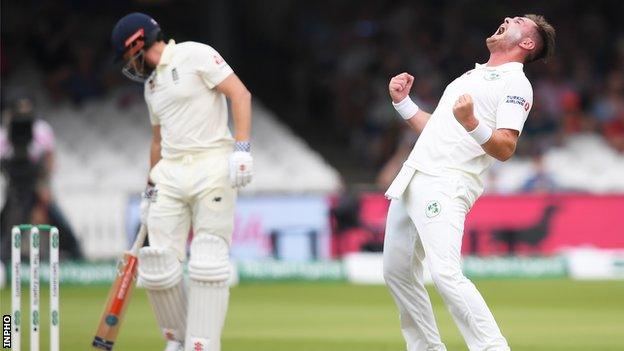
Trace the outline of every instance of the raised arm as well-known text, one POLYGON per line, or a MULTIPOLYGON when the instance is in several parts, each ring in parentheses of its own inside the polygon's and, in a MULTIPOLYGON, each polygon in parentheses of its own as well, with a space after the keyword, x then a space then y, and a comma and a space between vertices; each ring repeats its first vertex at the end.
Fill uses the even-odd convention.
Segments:
POLYGON ((492 130, 482 122, 481 124, 474 114, 473 101, 470 95, 464 94, 458 98, 453 108, 453 112, 456 119, 481 146, 485 152, 500 161, 506 161, 514 154, 516 147, 519 134, 518 130, 503 128, 492 130))
POLYGON ((392 99, 393 105, 397 111, 406 121, 412 130, 420 134, 431 116, 431 114, 422 110, 413 102, 409 96, 410 91, 414 81, 414 77, 409 74, 404 72, 391 78, 389 85, 389 94, 392 99))
POLYGON ((498 129, 493 132, 491 137, 488 141, 481 145, 485 152, 500 161, 507 161, 515 152, 519 134, 519 131, 508 129, 498 129))

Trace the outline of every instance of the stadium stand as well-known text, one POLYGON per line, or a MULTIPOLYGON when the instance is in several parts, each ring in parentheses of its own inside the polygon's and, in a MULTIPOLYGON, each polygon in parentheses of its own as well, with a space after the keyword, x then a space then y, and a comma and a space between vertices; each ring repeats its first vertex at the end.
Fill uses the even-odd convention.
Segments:
MULTIPOLYGON (((336 193, 345 184, 365 184, 365 189, 382 190, 381 183, 375 185, 375 175, 402 144, 409 149, 417 136, 410 134, 392 109, 386 93, 388 76, 407 70, 418 78, 412 94, 422 107, 431 111, 447 82, 487 56, 483 40, 509 12, 531 7, 545 14, 558 29, 558 54, 549 65, 537 65, 527 70, 535 91, 535 104, 521 137, 517 158, 494 167, 487 180, 487 193, 572 191, 577 192, 608 193, 624 191, 624 43, 624 31, 617 11, 607 11, 607 4, 572 1, 568 6, 531 0, 521 8, 500 7, 491 2, 477 10, 468 2, 337 2, 329 6, 323 2, 285 2, 278 12, 260 2, 237 6, 237 0, 228 4, 230 20, 239 28, 196 28, 187 24, 204 20, 205 11, 189 10, 198 4, 165 2, 151 5, 146 11, 164 20, 169 38, 207 42, 221 50, 254 94, 255 104, 253 146, 256 167, 254 181, 245 193, 336 193), (301 21, 292 21, 293 15, 301 16, 301 21)), ((140 88, 124 81, 111 59, 109 38, 111 24, 126 8, 120 3, 98 3, 97 8, 84 1, 14 2, 4 20, 1 56, 2 98, 14 83, 36 87, 41 104, 40 115, 51 123, 57 135, 58 162, 55 184, 60 203, 78 232, 101 241, 98 253, 117 252, 126 241, 109 239, 111 234, 124 232, 122 208, 143 189, 147 164, 149 128, 140 88), (27 22, 18 20, 28 13, 34 13, 27 22)), ((95 252, 85 245, 88 256, 95 252)), ((617 9, 624 3, 614 2, 617 9)))
MULTIPOLYGON (((67 104, 41 107, 56 133, 58 160, 54 184, 60 203, 80 235, 87 256, 94 259, 113 256, 125 247, 125 222, 129 198, 138 194, 144 186, 148 163, 147 158, 150 139, 150 130, 145 104, 138 101, 122 109, 118 106, 119 94, 86 103, 78 110, 67 104)), ((253 195, 265 193, 310 194, 327 194, 337 192, 342 185, 338 171, 327 164, 321 156, 276 119, 274 115, 257 102, 254 107, 254 130, 252 138, 256 175, 251 186, 243 190, 242 195, 253 195)))

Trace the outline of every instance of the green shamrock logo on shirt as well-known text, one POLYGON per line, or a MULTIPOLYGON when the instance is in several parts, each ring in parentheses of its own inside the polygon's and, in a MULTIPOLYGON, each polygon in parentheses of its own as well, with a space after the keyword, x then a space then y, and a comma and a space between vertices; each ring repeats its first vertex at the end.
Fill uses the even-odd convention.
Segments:
POLYGON ((440 214, 442 209, 440 204, 439 201, 435 200, 434 201, 430 201, 427 205, 425 211, 425 215, 429 218, 435 217, 436 216, 440 214))

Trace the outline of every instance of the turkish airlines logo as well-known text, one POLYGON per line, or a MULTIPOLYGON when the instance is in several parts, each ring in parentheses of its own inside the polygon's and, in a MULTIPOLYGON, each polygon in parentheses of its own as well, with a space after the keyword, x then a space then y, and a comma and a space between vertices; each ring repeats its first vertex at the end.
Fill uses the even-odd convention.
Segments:
POLYGON ((505 103, 516 104, 522 106, 526 109, 527 109, 527 105, 528 103, 523 97, 511 95, 507 95, 505 103))

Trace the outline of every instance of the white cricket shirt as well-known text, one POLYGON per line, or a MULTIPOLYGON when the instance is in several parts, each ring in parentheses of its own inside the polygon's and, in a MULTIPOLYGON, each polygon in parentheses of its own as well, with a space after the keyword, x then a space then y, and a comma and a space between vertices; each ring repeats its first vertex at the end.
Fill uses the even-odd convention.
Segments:
POLYGON ((234 72, 215 49, 207 45, 195 42, 185 42, 177 44, 171 39, 163 51, 159 64, 145 82, 144 93, 152 125, 161 125, 162 158, 175 158, 187 154, 218 148, 232 148, 233 139, 228 127, 228 114, 226 96, 213 88, 234 72))
POLYGON ((480 181, 481 175, 491 166, 495 159, 486 153, 483 149, 468 133, 454 117, 452 109, 459 96, 463 94, 470 94, 473 100, 475 117, 493 129, 512 129, 521 132, 533 102, 532 86, 523 72, 523 63, 511 62, 498 66, 490 67, 476 63, 475 69, 469 71, 456 79, 447 86, 436 108, 417 141, 404 166, 386 194, 389 198, 396 198, 402 194, 415 170, 435 176, 443 176, 457 171, 466 173, 480 181))

